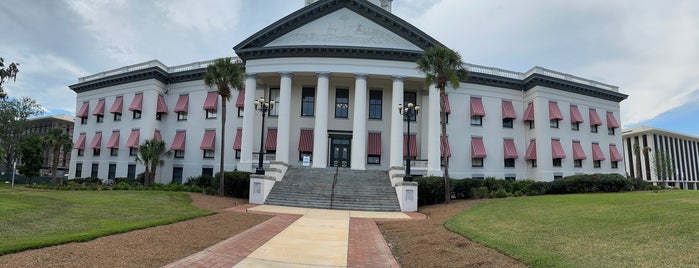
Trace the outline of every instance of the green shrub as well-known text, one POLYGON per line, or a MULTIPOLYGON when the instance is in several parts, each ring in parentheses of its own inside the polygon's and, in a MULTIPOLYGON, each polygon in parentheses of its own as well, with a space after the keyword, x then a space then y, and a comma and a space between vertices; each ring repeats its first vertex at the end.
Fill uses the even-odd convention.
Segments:
POLYGON ((550 182, 534 181, 533 181, 525 187, 523 191, 525 195, 530 196, 543 195, 548 194, 550 186, 550 182))
MULTIPOLYGON (((234 197, 239 198, 249 198, 250 173, 241 171, 231 171, 224 173, 224 196, 234 197)), ((210 192, 214 194, 218 194, 219 184, 219 173, 217 173, 214 178, 209 177, 211 184, 209 189, 205 189, 208 193, 210 192)))
POLYGON ((116 184, 124 183, 133 186, 138 186, 143 185, 141 181, 140 183, 137 179, 131 179, 124 177, 118 177, 113 180, 113 183, 116 184))
POLYGON ((433 204, 442 203, 445 201, 444 196, 444 181, 443 177, 418 177, 414 179, 418 184, 418 205, 421 206, 433 204))
POLYGON ((484 186, 480 187, 471 188, 471 198, 475 199, 479 199, 486 198, 489 196, 488 188, 484 186))
POLYGON ((505 198, 510 196, 510 193, 505 190, 504 187, 493 192, 490 192, 489 197, 492 198, 505 198))

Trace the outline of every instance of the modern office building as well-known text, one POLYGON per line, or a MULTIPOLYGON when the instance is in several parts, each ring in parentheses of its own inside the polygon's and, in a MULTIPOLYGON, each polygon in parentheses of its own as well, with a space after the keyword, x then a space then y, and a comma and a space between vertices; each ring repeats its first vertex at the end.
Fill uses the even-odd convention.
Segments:
POLYGON ((226 137, 220 135, 221 99, 214 90, 204 85, 202 77, 210 61, 168 67, 156 60, 116 69, 81 78, 70 88, 77 93, 75 138, 86 140, 85 146, 73 151, 71 177, 132 177, 145 169, 134 161, 137 146, 148 138, 161 138, 174 153, 159 170, 158 182, 183 182, 189 177, 218 172, 219 152, 225 152, 225 170, 255 170, 260 145, 265 152, 265 161, 295 167, 324 168, 337 165, 357 170, 403 171, 405 157, 410 156, 415 175, 443 175, 442 157, 450 156, 450 175, 455 178, 474 177, 549 180, 568 175, 588 173, 625 173, 620 126, 620 102, 627 97, 614 86, 539 67, 520 72, 471 64, 464 64, 470 75, 458 87, 447 89, 448 146, 440 147, 439 96, 434 86, 425 87, 423 74, 416 69, 416 61, 424 50, 441 43, 390 12, 392 1, 327 0, 306 2, 306 6, 261 30, 235 46, 236 59, 246 67, 245 87, 234 91, 228 110, 226 137), (262 130, 261 113, 254 109, 253 101, 261 97, 277 101, 262 130), (421 105, 418 115, 406 121, 396 108, 407 103, 421 105), (220 148, 220 139, 226 139, 226 148, 220 148))
POLYGON ((665 186, 697 190, 699 179, 699 137, 645 126, 641 126, 622 131, 625 163, 627 163, 626 172, 630 177, 642 178, 655 184, 665 186))
MULTIPOLYGON (((29 119, 27 122, 27 134, 45 135, 49 133, 52 129, 57 128, 64 130, 72 139, 74 131, 74 125, 75 117, 71 115, 60 114, 58 115, 45 116, 29 119)), ((71 154, 71 151, 64 151, 60 149, 56 176, 61 177, 68 173, 71 154)), ((51 165, 53 162, 54 157, 49 148, 45 148, 42 153, 43 161, 44 165, 40 171, 40 176, 46 177, 51 176, 51 165)))

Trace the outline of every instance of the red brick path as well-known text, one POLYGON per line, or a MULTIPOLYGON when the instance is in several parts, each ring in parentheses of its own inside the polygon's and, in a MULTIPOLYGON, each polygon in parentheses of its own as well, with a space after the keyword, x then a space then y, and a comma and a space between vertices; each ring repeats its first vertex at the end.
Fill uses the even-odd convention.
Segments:
POLYGON ((351 218, 349 226, 349 233, 348 256, 347 263, 348 267, 399 267, 387 244, 373 219, 351 218))

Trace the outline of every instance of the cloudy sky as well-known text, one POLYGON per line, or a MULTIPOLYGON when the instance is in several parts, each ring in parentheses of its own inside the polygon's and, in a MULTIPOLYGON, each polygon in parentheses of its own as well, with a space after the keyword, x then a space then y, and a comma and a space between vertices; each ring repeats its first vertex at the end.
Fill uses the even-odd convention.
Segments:
MULTIPOLYGON (((623 127, 647 125, 699 136, 699 5, 699 1, 626 0, 393 0, 393 13, 406 20, 449 47, 459 52, 466 62, 524 72, 535 65, 618 86, 621 92, 631 96, 621 104, 623 127)), ((0 56, 7 62, 20 62, 20 72, 16 82, 5 85, 11 97, 30 96, 38 101, 52 114, 75 112, 75 94, 66 86, 77 83, 79 77, 154 59, 170 66, 234 55, 233 46, 252 34, 305 5, 302 0, 4 0, 0 4, 0 56)))

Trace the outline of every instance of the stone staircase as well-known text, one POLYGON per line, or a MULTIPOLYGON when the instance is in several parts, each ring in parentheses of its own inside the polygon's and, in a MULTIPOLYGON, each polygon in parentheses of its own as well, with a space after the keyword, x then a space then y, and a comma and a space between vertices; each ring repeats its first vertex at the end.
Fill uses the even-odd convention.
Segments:
POLYGON ((289 167, 282 181, 276 182, 264 204, 314 208, 348 210, 375 211, 400 211, 400 207, 395 190, 391 185, 387 172, 383 171, 360 171, 347 168, 339 168, 334 193, 332 188, 336 167, 323 169, 304 167, 289 167))

